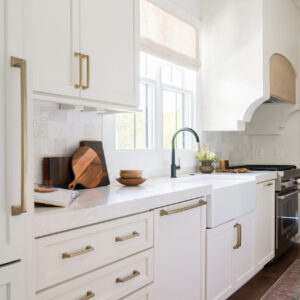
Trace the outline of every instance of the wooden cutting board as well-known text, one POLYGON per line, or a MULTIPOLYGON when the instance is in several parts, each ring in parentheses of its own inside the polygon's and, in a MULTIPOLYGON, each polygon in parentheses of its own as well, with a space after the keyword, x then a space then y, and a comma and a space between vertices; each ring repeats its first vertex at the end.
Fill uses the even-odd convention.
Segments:
POLYGON ((95 151, 89 147, 85 146, 79 148, 72 154, 72 168, 74 175, 74 180, 67 186, 71 189, 75 189, 76 185, 80 184, 86 188, 92 188, 97 187, 101 180, 103 174, 101 161, 99 157, 95 151))
POLYGON ((80 146, 87 146, 91 148, 96 152, 99 157, 101 161, 103 173, 101 181, 98 186, 106 186, 110 184, 110 182, 107 167, 104 153, 102 141, 81 141, 80 144, 80 146))

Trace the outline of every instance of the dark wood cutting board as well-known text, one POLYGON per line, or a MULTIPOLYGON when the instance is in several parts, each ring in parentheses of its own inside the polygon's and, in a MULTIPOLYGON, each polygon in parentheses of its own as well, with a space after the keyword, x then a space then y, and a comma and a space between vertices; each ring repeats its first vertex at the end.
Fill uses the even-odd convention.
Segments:
POLYGON ((101 160, 102 164, 102 169, 103 175, 100 184, 97 186, 105 186, 110 185, 109 175, 108 174, 106 162, 103 147, 103 145, 101 141, 81 141, 80 144, 80 146, 87 146, 93 149, 98 155, 101 160))
POLYGON ((74 179, 71 163, 72 158, 70 157, 45 157, 43 160, 43 183, 44 185, 56 187, 61 188, 68 188, 68 184, 74 179))
POLYGON ((75 177, 73 181, 68 185, 69 189, 75 189, 76 185, 80 184, 86 188, 93 188, 97 187, 100 182, 102 178, 102 164, 100 159, 96 152, 92 148, 85 146, 81 146, 73 153, 72 158, 72 169, 75 177))

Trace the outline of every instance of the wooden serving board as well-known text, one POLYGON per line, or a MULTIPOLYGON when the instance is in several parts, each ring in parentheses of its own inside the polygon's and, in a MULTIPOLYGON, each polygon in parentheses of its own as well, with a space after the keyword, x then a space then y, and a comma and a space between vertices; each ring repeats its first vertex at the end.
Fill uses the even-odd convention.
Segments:
POLYGON ((87 146, 91 148, 96 152, 100 159, 102 164, 102 174, 103 172, 102 178, 98 186, 105 186, 110 185, 109 175, 108 174, 106 162, 103 147, 103 145, 101 141, 81 141, 80 144, 80 146, 87 146))
POLYGON ((69 189, 75 189, 76 185, 80 184, 86 188, 92 188, 97 187, 100 182, 102 178, 102 168, 101 161, 99 157, 95 151, 91 148, 86 146, 81 146, 73 153, 72 158, 72 167, 75 179, 68 185, 69 189))

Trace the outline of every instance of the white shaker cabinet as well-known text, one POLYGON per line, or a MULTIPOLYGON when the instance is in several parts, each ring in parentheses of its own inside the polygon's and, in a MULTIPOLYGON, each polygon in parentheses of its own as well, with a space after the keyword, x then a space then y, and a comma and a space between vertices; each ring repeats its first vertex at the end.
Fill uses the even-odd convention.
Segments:
POLYGON ((137 100, 139 51, 137 42, 139 37, 139 31, 138 20, 139 12, 138 1, 134 0, 112 0, 108 1, 98 0, 80 0, 80 52, 87 56, 83 61, 83 71, 87 71, 87 64, 89 58, 89 70, 90 74, 86 74, 81 95, 84 98, 133 106, 137 106, 137 100))
POLYGON ((65 96, 80 96, 80 92, 79 88, 75 88, 75 84, 79 82, 79 72, 76 68, 79 64, 79 58, 75 56, 75 52, 79 52, 79 0, 33 0, 33 62, 34 66, 33 79, 33 90, 39 92, 55 94, 65 96))
POLYGON ((250 213, 212 229, 207 230, 206 273, 206 300, 219 300, 227 298, 235 291, 252 277, 254 273, 254 243, 253 230, 254 214, 250 213))
POLYGON ((108 1, 100 0, 33 0, 34 4, 33 16, 34 22, 34 86, 35 98, 55 101, 69 104, 80 105, 84 104, 97 107, 107 107, 121 109, 125 107, 129 110, 138 107, 139 39, 139 0, 112 0, 108 1))
POLYGON ((275 184, 274 180, 257 184, 257 190, 255 220, 255 261, 257 272, 264 267, 264 265, 274 258, 275 252, 275 184))
POLYGON ((1 267, 0 268, 0 299, 3 300, 21 300, 25 299, 24 280, 23 264, 21 262, 17 262, 12 264, 1 267))
POLYGON ((154 243, 155 295, 155 299, 190 300, 195 300, 204 299, 205 283, 205 238, 206 216, 206 207, 203 206, 206 202, 200 199, 195 199, 155 210, 154 219, 154 243))
POLYGON ((0 266, 22 258, 24 254, 24 215, 21 214, 26 212, 27 184, 27 177, 26 166, 28 157, 26 149, 27 133, 27 84, 26 80, 27 74, 26 62, 24 59, 26 56, 23 43, 24 23, 24 19, 23 15, 27 2, 23 0, 0 0, 0 266))

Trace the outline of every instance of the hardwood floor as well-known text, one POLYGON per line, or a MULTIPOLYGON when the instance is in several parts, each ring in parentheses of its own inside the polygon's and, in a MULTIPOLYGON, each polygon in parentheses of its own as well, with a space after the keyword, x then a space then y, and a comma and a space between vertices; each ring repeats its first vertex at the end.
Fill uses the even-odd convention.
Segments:
POLYGON ((234 294, 227 300, 259 300, 265 293, 277 280, 284 272, 296 259, 300 259, 300 244, 295 244, 292 248, 288 250, 285 254, 269 266, 267 266, 262 270, 243 286, 234 294))

